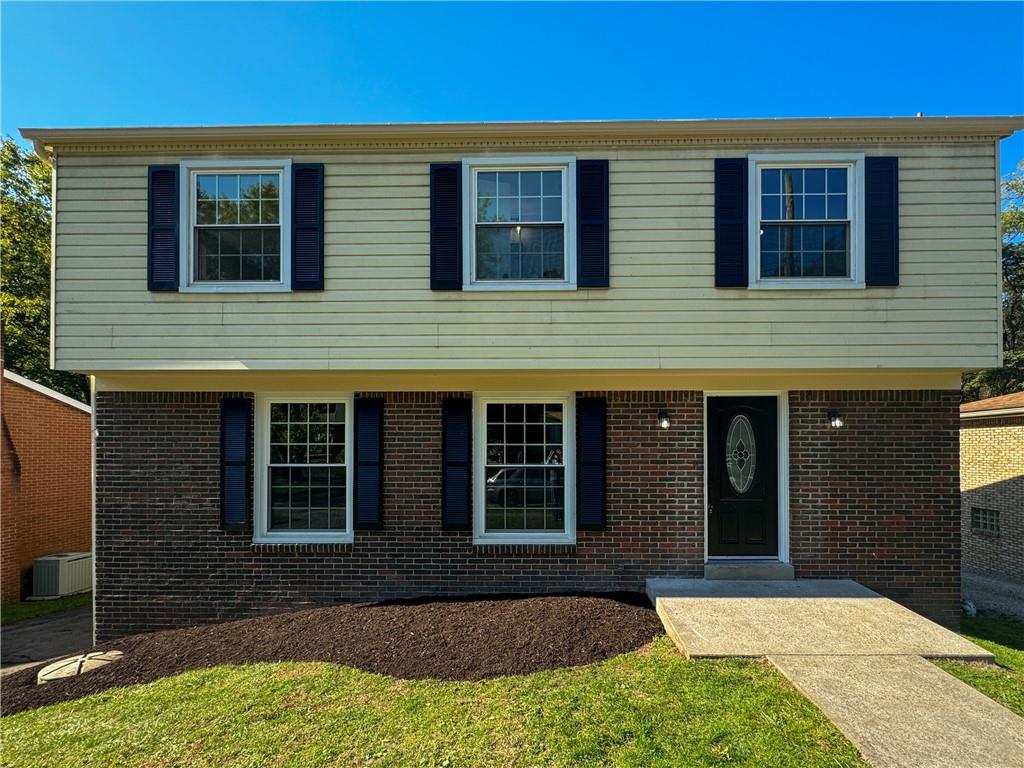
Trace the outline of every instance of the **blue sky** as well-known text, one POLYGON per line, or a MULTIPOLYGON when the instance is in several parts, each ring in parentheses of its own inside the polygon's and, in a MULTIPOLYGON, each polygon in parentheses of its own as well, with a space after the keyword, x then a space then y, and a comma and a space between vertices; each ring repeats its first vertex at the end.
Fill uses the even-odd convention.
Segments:
MULTIPOLYGON (((1024 3, 712 4, 518 4, 82 3, 4 3, 0 6, 3 134, 15 134, 18 127, 125 125, 485 120, 913 115, 1024 113, 1024 3)), ((1019 135, 1003 144, 1004 172, 1024 156, 1024 137, 1019 135)))

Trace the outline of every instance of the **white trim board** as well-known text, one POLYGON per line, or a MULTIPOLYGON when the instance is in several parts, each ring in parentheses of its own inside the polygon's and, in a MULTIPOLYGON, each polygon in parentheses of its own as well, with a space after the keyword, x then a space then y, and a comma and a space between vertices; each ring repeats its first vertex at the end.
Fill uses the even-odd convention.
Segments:
POLYGON ((48 397, 62 403, 76 408, 90 415, 93 411, 92 407, 72 398, 10 371, 4 369, 3 374, 4 378, 48 397))
POLYGON ((704 391, 702 407, 703 411, 703 520, 704 562, 736 560, 774 560, 770 557, 759 556, 738 557, 734 556, 714 557, 709 556, 708 537, 709 529, 707 517, 708 503, 708 413, 707 406, 709 397, 731 397, 774 396, 777 401, 778 463, 778 545, 777 561, 783 563, 790 563, 789 538, 790 517, 789 510, 789 414, 788 391, 731 391, 704 391))

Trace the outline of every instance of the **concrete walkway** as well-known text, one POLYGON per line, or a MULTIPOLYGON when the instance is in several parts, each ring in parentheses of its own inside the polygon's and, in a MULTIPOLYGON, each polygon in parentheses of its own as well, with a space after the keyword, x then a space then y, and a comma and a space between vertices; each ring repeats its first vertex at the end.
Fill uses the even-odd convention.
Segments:
POLYGON ((689 579, 650 579, 647 590, 670 635, 687 656, 704 657, 744 656, 758 657, 776 654, 821 655, 882 655, 903 654, 991 661, 994 656, 975 644, 851 580, 738 581, 689 579))
POLYGON ((983 768, 1022 768, 1024 764, 1024 721, 1005 708, 921 658, 952 658, 989 661, 992 655, 967 640, 850 580, 710 581, 691 579, 650 579, 646 588, 669 634, 687 657, 766 656, 792 683, 817 705, 877 768, 949 768, 956 765, 983 768))
POLYGON ((70 655, 88 650, 92 647, 92 620, 91 605, 20 622, 0 629, 0 675, 5 675, 33 664, 70 655))
POLYGON ((921 657, 905 656, 768 656, 769 660, 805 695, 813 701, 859 749, 866 760, 878 768, 947 768, 958 766, 977 768, 1020 768, 1024 763, 1024 721, 1006 708, 921 657))

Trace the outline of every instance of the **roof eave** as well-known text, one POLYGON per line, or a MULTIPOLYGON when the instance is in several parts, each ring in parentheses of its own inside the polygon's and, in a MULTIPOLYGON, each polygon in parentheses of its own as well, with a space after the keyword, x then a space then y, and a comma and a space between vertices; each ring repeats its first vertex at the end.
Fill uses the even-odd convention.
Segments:
POLYGON ((1024 406, 1017 406, 1015 407, 990 409, 986 410, 960 411, 960 419, 988 417, 1000 417, 1007 416, 1024 415, 1024 406))
POLYGON ((1024 128, 1024 116, 966 117, 796 118, 683 120, 625 120, 589 121, 341 124, 82 128, 25 128, 20 131, 24 138, 49 148, 63 144, 100 144, 124 142, 224 141, 229 142, 249 139, 270 140, 292 140, 441 139, 480 138, 509 135, 540 137, 547 136, 685 138, 745 137, 768 138, 823 138, 862 134, 873 137, 978 136, 1005 137, 1024 128))

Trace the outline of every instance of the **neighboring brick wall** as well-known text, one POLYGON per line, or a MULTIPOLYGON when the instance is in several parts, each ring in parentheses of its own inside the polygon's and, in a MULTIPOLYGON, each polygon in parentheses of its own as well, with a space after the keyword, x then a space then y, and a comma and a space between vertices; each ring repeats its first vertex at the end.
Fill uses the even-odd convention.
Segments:
POLYGON ((897 391, 857 392, 790 392, 790 477, 791 553, 798 577, 850 577, 944 624, 955 625, 959 622, 960 518, 958 487, 958 391, 897 391), (841 429, 829 428, 826 413, 833 408, 843 413, 845 424, 841 429))
MULTIPOLYGON (((252 545, 250 532, 226 533, 219 528, 219 399, 232 393, 100 393, 97 405, 97 632, 100 640, 128 633, 350 600, 433 594, 575 590, 642 589, 646 577, 663 575, 698 577, 703 573, 703 404, 700 392, 613 392, 608 395, 608 530, 578 533, 575 547, 473 547, 471 533, 440 529, 441 393, 375 393, 386 398, 383 531, 357 531, 354 545, 252 545), (661 431, 655 421, 662 404, 671 410, 672 427, 661 431)), ((831 433, 824 424, 824 404, 812 393, 795 393, 791 399, 796 418, 792 438, 800 447, 793 497, 806 522, 793 526, 801 574, 852 576, 947 621, 958 602, 958 527, 948 536, 948 510, 956 505, 956 434, 942 414, 956 407, 957 393, 882 393, 880 403, 857 393, 840 393, 850 432, 831 433), (943 533, 902 530, 895 509, 937 522, 943 533), (882 491, 878 500, 869 479, 878 474, 878 454, 883 454, 882 491), (846 494, 850 477, 866 478, 859 492, 846 494), (902 481, 897 504, 892 483, 910 471, 916 478, 902 481), (913 439, 900 437, 901 425, 910 428, 913 439), (817 479, 827 470, 825 491, 817 479)))
MULTIPOLYGON (((0 602, 4 603, 18 601, 21 596, 22 587, 21 568, 18 556, 18 533, 19 521, 18 511, 21 467, 14 449, 13 441, 5 419, 0 421, 0 451, 2 462, 2 474, 0 474, 0 501, 0 602)), ((2 383, 0 385, 0 408, 3 401, 2 383)))
POLYGON ((0 410, 2 414, 2 522, 0 526, 0 601, 16 601, 31 594, 31 566, 34 558, 63 551, 91 551, 90 414, 1 377, 0 410))
POLYGON ((101 393, 97 399, 97 633, 100 640, 129 633, 350 600, 364 600, 413 595, 571 590, 641 590, 646 577, 660 575, 702 575, 702 402, 699 392, 613 393, 609 396, 608 531, 579 533, 575 547, 473 547, 471 533, 440 529, 441 394, 434 393, 385 393, 384 531, 357 531, 354 545, 252 545, 250 532, 227 533, 219 528, 219 400, 230 393, 101 393), (654 422, 658 403, 671 408, 675 427, 660 431, 654 422))
POLYGON ((960 420, 960 435, 963 562, 965 568, 987 574, 1024 582, 1024 415, 1001 417, 976 417, 960 420), (971 528, 971 507, 980 507, 1000 511, 1000 530, 999 535, 971 528))

